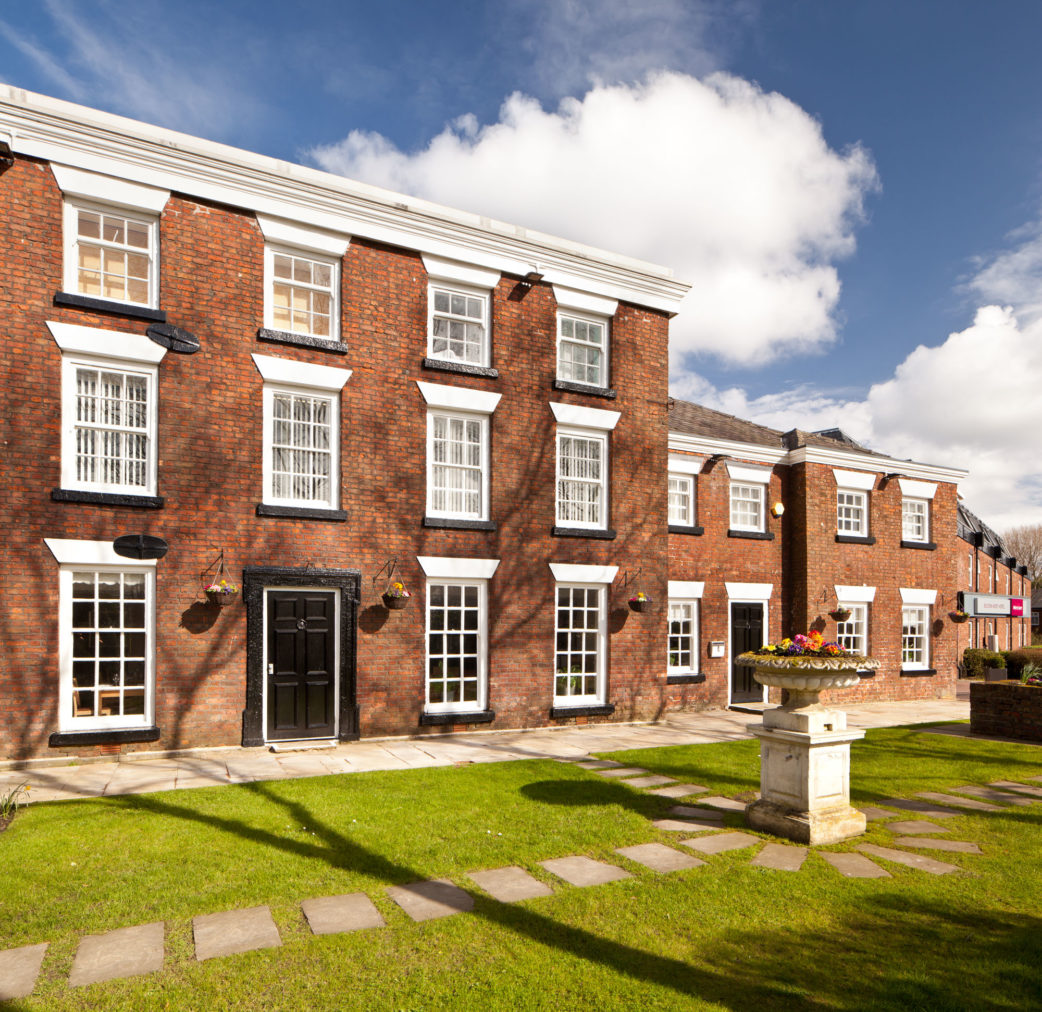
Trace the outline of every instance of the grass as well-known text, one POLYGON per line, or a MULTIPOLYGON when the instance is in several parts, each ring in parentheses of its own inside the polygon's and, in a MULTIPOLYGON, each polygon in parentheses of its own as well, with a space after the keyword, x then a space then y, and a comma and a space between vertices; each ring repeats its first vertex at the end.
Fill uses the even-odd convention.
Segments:
MULTIPOLYGON (((1041 804, 947 820, 950 838, 977 841, 984 855, 931 855, 963 866, 965 874, 934 877, 889 864, 890 880, 844 880, 813 853, 798 875, 751 869, 748 850, 714 857, 702 868, 661 877, 617 857, 613 848, 656 839, 676 845, 676 836, 655 831, 647 822, 673 803, 560 763, 535 761, 294 780, 43 805, 23 810, 0 839, 5 888, 0 901, 0 948, 51 941, 41 980, 21 1008, 352 1009, 692 1009, 1016 1009, 1042 1006, 1038 966, 1042 955, 1041 804), (385 898, 385 885, 445 876, 467 886, 466 871, 516 863, 551 883, 536 861, 577 852, 626 864, 634 878, 598 888, 577 889, 555 882, 555 896, 507 907, 478 894, 474 914, 416 925, 385 898), (167 922, 167 968, 160 974, 69 990, 65 981, 81 936, 154 920, 167 922), (199 963, 193 960, 190 919, 197 914, 256 904, 269 904, 284 942, 281 948, 199 963), (389 924, 385 930, 311 937, 298 908, 304 898, 361 890, 369 893, 389 924)), ((1042 750, 889 728, 872 732, 852 749, 852 796, 865 804, 924 791, 1042 774, 1042 750)), ((731 795, 758 786, 757 741, 620 752, 614 758, 731 795)), ((866 839, 886 845, 891 834, 872 823, 866 839)))

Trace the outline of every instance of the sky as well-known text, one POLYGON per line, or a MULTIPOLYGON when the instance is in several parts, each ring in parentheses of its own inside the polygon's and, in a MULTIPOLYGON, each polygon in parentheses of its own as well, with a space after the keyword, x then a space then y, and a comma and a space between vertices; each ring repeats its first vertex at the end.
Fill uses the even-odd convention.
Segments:
POLYGON ((668 266, 693 288, 671 326, 671 392, 778 429, 840 427, 864 444, 897 457, 965 468, 964 501, 996 529, 1042 521, 1042 271, 1042 5, 1035 0, 510 0, 441 2, 317 0, 298 7, 258 0, 36 0, 0 0, 0 79, 9 84, 315 167, 668 266))

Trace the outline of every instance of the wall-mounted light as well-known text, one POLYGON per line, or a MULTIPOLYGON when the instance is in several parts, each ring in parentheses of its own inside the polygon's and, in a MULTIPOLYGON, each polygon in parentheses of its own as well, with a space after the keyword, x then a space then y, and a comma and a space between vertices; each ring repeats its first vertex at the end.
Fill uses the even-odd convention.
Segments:
POLYGON ((0 140, 0 173, 11 167, 14 162, 14 157, 11 145, 7 140, 0 140))
POLYGON ((771 514, 776 518, 780 518, 783 514, 785 510, 784 505, 780 502, 775 502, 770 509, 771 514))

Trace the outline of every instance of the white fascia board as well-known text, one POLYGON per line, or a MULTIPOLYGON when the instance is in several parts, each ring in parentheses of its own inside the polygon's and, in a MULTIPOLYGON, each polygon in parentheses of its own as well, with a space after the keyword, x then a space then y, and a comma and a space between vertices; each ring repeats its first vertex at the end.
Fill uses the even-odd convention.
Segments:
POLYGON ((106 204, 117 205, 158 215, 165 207, 170 195, 170 189, 130 182, 125 179, 83 170, 60 164, 52 163, 50 167, 57 183, 64 195, 82 198, 106 204))
POLYGON ((729 462, 725 462, 729 477, 734 480, 755 483, 769 484, 772 473, 772 468, 729 462))
POLYGON ((613 431, 621 417, 621 412, 586 407, 558 402, 550 402, 551 409, 557 422, 562 425, 596 429, 603 431, 613 431))
POLYGON ((63 352, 73 352, 124 361, 157 364, 165 357, 167 349, 155 343, 144 335, 120 332, 53 321, 45 321, 56 343, 63 352))
POLYGON ((757 601, 769 600, 773 591, 773 583, 750 583, 724 582, 728 598, 733 599, 757 601))
POLYGON ((702 598, 704 590, 704 581, 690 581, 668 580, 668 597, 671 599, 698 599, 702 598))
POLYGON ((619 566, 607 566, 572 564, 560 564, 550 563, 549 566, 556 582, 567 583, 609 584, 613 582, 618 572, 619 566))
POLYGON ((157 559, 135 560, 121 556, 114 552, 112 541, 99 541, 45 538, 45 543, 59 565, 107 565, 125 567, 155 567, 157 559))
POLYGON ((252 358, 264 381, 334 392, 342 390, 352 374, 352 370, 342 369, 252 353, 252 358))
POLYGON ((439 557, 425 557, 417 556, 417 561, 428 578, 437 579, 457 579, 488 580, 493 576, 499 564, 499 559, 439 557))
POLYGON ((477 412, 492 415, 501 398, 502 394, 461 387, 457 387, 420 381, 415 381, 428 406, 477 412))
POLYGON ((697 453, 709 456, 722 456, 766 463, 772 465, 779 463, 788 463, 786 450, 780 446, 776 448, 671 431, 668 436, 668 448, 672 451, 697 453))
POLYGON ((899 477, 898 481, 903 497, 932 500, 935 495, 937 487, 937 483, 911 480, 899 477))
POLYGON ((304 226, 299 224, 258 214, 256 218, 266 241, 280 243, 288 246, 339 258, 345 254, 350 242, 350 236, 304 226))
POLYGON ((12 134, 12 148, 19 154, 78 167, 295 222, 365 238, 518 275, 537 269, 548 283, 557 283, 676 315, 691 285, 676 280, 667 268, 393 192, 353 180, 0 84, 0 130, 12 134))
POLYGON ((931 605, 935 604, 937 594, 937 590, 933 590, 909 588, 899 588, 903 605, 931 605))
POLYGON ((477 266, 424 253, 420 255, 430 279, 446 281, 484 289, 493 289, 498 283, 501 277, 501 271, 491 270, 477 266))
POLYGON ((786 464, 815 463, 843 467, 859 467, 879 472, 898 473, 908 477, 956 484, 967 476, 968 470, 922 463, 818 447, 803 446, 789 452, 786 464))
POLYGON ((668 456, 668 471, 675 473, 696 475, 700 473, 702 468, 707 458, 700 456, 676 454, 670 453, 668 456))
POLYGON ((613 317, 618 307, 618 300, 602 297, 586 291, 581 291, 559 284, 552 285, 557 304, 559 309, 570 309, 606 317, 613 317))
POLYGON ((873 603, 877 587, 860 585, 835 585, 834 587, 838 601, 844 603, 873 603))
POLYGON ((874 487, 878 474, 856 471, 852 471, 833 468, 833 473, 838 487, 865 491, 871 491, 874 487))

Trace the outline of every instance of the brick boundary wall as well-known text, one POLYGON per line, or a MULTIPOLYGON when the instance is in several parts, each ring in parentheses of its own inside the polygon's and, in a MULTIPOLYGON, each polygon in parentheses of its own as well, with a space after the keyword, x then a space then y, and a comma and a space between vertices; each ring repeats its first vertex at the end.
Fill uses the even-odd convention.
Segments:
POLYGON ((997 682, 973 682, 970 686, 970 728, 972 733, 1013 738, 1029 741, 1042 741, 1042 687, 1030 686, 1011 681, 997 682))

